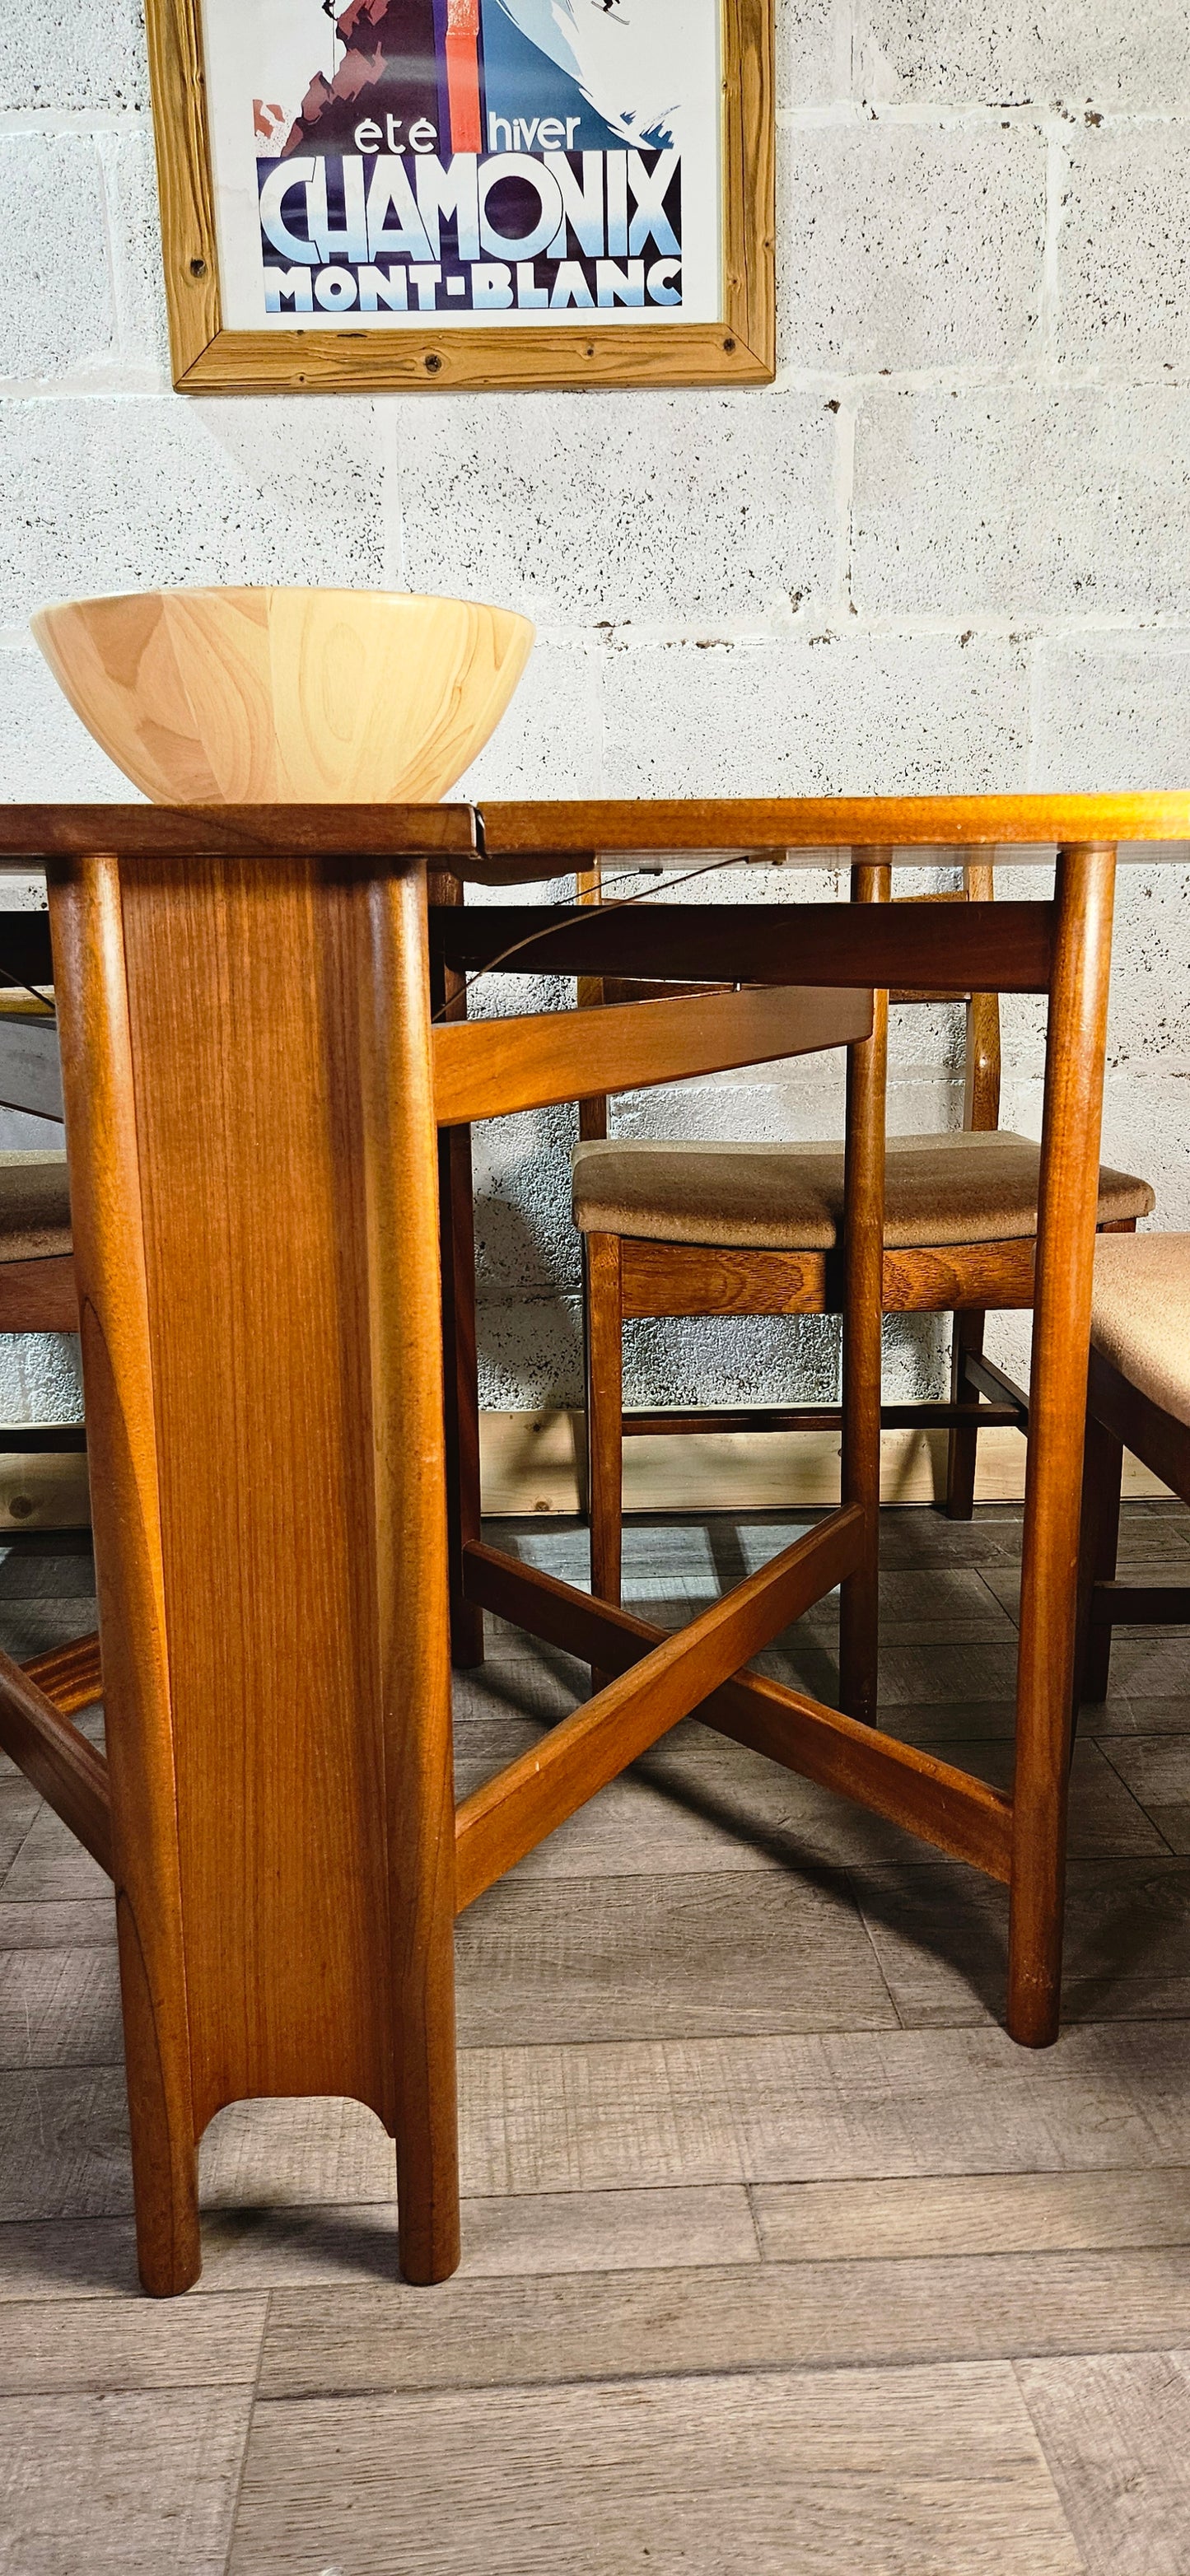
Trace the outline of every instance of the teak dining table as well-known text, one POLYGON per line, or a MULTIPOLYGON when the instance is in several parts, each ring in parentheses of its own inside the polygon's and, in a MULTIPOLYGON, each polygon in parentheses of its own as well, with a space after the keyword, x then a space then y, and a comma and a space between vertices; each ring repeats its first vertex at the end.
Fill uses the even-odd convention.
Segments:
POLYGON ((0 867, 46 869, 61 1050, 100 1617, 99 1635, 19 1665, 0 1656, 0 1743, 114 1878, 141 2279, 152 2293, 183 2291, 200 2270, 196 2140, 222 2105, 250 2096, 350 2095, 371 2106, 396 2141, 401 2267, 417 2283, 445 2278, 459 2258, 452 1945, 453 1917, 689 1711, 1010 1886, 1009 2030, 1027 2045, 1057 2033, 1079 1497, 1115 853, 1190 855, 1190 795, 1103 797, 199 808, 67 805, 0 809, 0 867), (472 1293, 463 1141, 472 1120, 838 1045, 849 1049, 841 1506, 673 1638, 486 1545, 479 1538, 472 1293), (841 1583, 843 1698, 857 1694, 853 1641, 877 1575, 883 1135, 871 1080, 873 992, 890 986, 1045 994, 1049 1000, 1013 1796, 743 1667, 792 1619, 841 1583), (772 857, 865 870, 979 849, 1057 861, 1053 897, 965 904, 664 902, 467 905, 466 884, 529 885, 604 866, 772 857), (475 1614, 487 1607, 612 1679, 456 1810, 451 1784, 450 1621, 459 1659, 476 1653, 475 1614), (463 980, 500 959, 503 972, 643 978, 678 988, 643 1001, 498 1018, 460 1016, 463 980), (106 1756, 72 1719, 103 1694, 106 1756))

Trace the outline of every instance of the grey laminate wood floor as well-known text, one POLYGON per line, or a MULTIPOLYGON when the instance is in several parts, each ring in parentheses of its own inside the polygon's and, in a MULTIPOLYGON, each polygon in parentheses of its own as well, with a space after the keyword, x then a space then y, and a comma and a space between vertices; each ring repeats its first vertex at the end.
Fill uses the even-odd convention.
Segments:
MULTIPOLYGON (((1056 2050, 1030 2057, 1002 2034, 1003 1892, 689 1721, 463 1918, 458 1938, 466 2253, 458 2278, 436 2291, 406 2290, 396 2276, 391 2153, 372 2116, 350 2103, 265 2103, 226 2111, 204 2141, 205 2277, 185 2301, 151 2304, 135 2288, 110 1901, 105 1881, 12 1770, 0 1764, 0 2576, 729 2576, 1190 2576, 1190 1661, 1185 1630, 1120 1637, 1111 1700, 1082 1740, 1075 1771, 1066 2029, 1056 2050)), ((885 1515, 885 1723, 1001 1781, 1008 1776, 1019 1515, 987 1506, 967 1528, 914 1509, 885 1515)), ((494 1625, 488 1666, 457 1689, 460 1783, 472 1787, 574 1702, 579 1669, 494 1625)), ((676 1622, 785 1541, 774 1520, 631 1529, 628 1596, 676 1622)), ((22 1656, 88 1625, 86 1555, 14 1552, 0 1559, 0 1643, 22 1656)), ((1125 1560, 1154 1579, 1189 1580, 1190 1513, 1147 1503, 1127 1509, 1125 1560)), ((831 1696, 832 1621, 823 1607, 762 1660, 831 1696)), ((583 1579, 583 1533, 537 1522, 518 1541, 535 1563, 583 1579)))

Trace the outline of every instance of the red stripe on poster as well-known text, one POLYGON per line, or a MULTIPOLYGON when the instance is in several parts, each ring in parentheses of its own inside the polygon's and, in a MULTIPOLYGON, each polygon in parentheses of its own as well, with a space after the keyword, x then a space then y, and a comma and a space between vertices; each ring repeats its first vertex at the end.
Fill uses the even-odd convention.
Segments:
POLYGON ((479 0, 447 0, 445 56, 452 152, 480 153, 482 146, 478 60, 479 0))

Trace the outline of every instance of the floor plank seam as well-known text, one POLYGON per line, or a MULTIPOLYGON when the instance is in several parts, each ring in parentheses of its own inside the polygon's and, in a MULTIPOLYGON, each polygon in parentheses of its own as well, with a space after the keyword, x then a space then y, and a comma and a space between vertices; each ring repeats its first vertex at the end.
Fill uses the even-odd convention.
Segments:
MULTIPOLYGON (((652 2035, 619 2039, 512 2039, 464 2044, 458 2051, 460 2064, 469 2059, 607 2050, 644 2050, 698 2044, 713 2048, 770 2041, 779 2045, 824 2038, 878 2037, 914 2039, 979 2032, 991 2038, 1001 2035, 1001 2026, 994 2017, 982 2015, 978 2018, 941 2019, 909 2026, 861 2024, 841 2031, 839 2024, 768 2030, 663 2031, 652 2035)), ((1081 2021, 1067 2019, 1057 2045, 1074 2031, 1111 2037, 1134 2027, 1187 2026, 1190 2016, 1183 2012, 1130 2012, 1126 2015, 1081 2021)), ((1021 2052, 1025 2068, 1041 2053, 1021 2052)), ((109 2066, 86 2070, 71 2067, 70 2072, 111 2072, 109 2066)))
POLYGON ((761 2221, 755 2202, 755 2187, 751 2181, 746 2181, 743 2185, 748 2207, 750 2221, 755 2239, 759 2258, 762 2265, 770 2260, 766 2252, 761 2221))
POLYGON ((1137 1809, 1160 1837, 1166 1851, 1174 1858, 1187 1856, 1177 1854, 1174 1846, 1170 1844, 1158 1820, 1144 1805, 1113 1759, 1110 1749, 1111 1743, 1131 1740, 1127 1738, 1108 1737, 1106 1740, 1100 1737, 1095 1739, 1099 1750, 1137 1809))
POLYGON ((1127 2345, 1110 2351, 1101 2345, 1072 2342, 1059 2348, 938 2352, 931 2348, 911 2354, 874 2348, 853 2359, 819 2360, 795 2353, 754 2363, 724 2361, 684 2366, 674 2363, 602 2371, 588 2367, 572 2375, 461 2378, 394 2381, 383 2380, 263 2392, 255 2399, 254 2414, 282 2408, 476 2397, 498 2393, 505 2398, 544 2392, 580 2393, 591 2388, 634 2387, 662 2382, 691 2387, 701 2382, 757 2382, 783 2379, 791 2374, 823 2381, 860 2378, 872 2372, 909 2378, 923 2371, 1002 2369, 1017 2375, 1019 2367, 1091 2360, 1102 2364, 1177 2354, 1180 2349, 1165 2338, 1150 2344, 1127 2345))
MULTIPOLYGON (((1015 2383, 1053 2488, 1058 2507, 1070 2536, 1072 2546, 1078 2553, 1083 2576, 1091 2576, 1091 2563, 1081 2549, 1074 2526, 1066 2510, 1062 2495, 1059 2473, 1060 2463, 1055 2462, 1045 2441, 1023 2379, 1021 2365, 1035 2356, 1015 2356, 1010 2365, 1015 2383)), ((1052 2360, 1070 2356, 1047 2356, 1052 2360)))
POLYGON ((849 1882, 849 1890, 857 1917, 867 1940, 868 1946, 890 2006, 894 2014, 897 2028, 904 2031, 907 2027, 904 2016, 886 1972, 866 1914, 859 1889, 854 1882, 861 1874, 858 1868, 848 1867, 846 1874, 849 1882))
POLYGON ((266 2344, 272 2316, 272 2293, 267 2291, 256 2357, 255 2371, 252 2380, 243 2442, 236 2474, 228 2521, 228 2544, 224 2559, 224 2576, 228 2576, 235 2547, 236 2525, 239 2517, 254 2422, 260 2398, 260 2385, 266 2344))

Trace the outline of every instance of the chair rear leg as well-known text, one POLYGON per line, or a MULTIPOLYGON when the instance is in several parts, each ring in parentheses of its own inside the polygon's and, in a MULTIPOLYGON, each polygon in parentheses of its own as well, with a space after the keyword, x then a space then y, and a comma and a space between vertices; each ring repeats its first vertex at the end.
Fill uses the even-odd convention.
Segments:
MULTIPOLYGON (((474 1222, 471 1129, 465 1126, 438 1131, 440 1238, 445 1379, 444 1387, 450 1565, 451 1660, 459 1668, 474 1668, 484 1661, 483 1611, 464 1597, 465 1547, 481 1535, 481 1512, 474 1222)), ((444 963, 441 948, 432 929, 430 953, 431 1005, 435 1015, 448 1008, 453 1019, 466 1018, 466 977, 444 963)), ((464 886, 458 878, 432 870, 428 878, 430 906, 457 908, 464 903, 464 886)))
MULTIPOLYGON (((616 1605, 621 1599, 623 1404, 621 1262, 620 1239, 615 1235, 589 1234, 584 1239, 584 1279, 587 1369, 587 1438, 592 1594, 616 1605)), ((593 1670, 593 1686, 598 1689, 606 1677, 593 1670)))
MULTIPOLYGON (((881 1377, 888 995, 874 993, 872 1035, 848 1048, 844 1223, 844 1331, 842 1385, 842 1501, 862 1506, 866 1521, 861 1562, 840 1586, 839 1703, 848 1714, 869 1725, 877 1724, 879 1635, 879 1531, 881 1439, 881 1377)), ((891 897, 891 867, 883 851, 867 853, 852 866, 853 901, 888 901, 891 897)))
POLYGON ((1075 1725, 1082 1702, 1103 1702, 1108 1692, 1111 1645, 1111 1624, 1094 1624, 1091 1616, 1095 1583, 1114 1580, 1117 1565, 1123 1458, 1123 1441, 1092 1415, 1088 1413, 1084 1455, 1074 1696, 1075 1725))
MULTIPOLYGON (((975 1426, 952 1426, 948 1441, 946 1511, 951 1520, 970 1520, 973 1516, 978 1436, 975 1426)), ((982 1355, 986 1317, 983 1311, 962 1311, 953 1315, 951 1386, 952 1402, 973 1400, 977 1391, 967 1378, 966 1358, 982 1355)))

